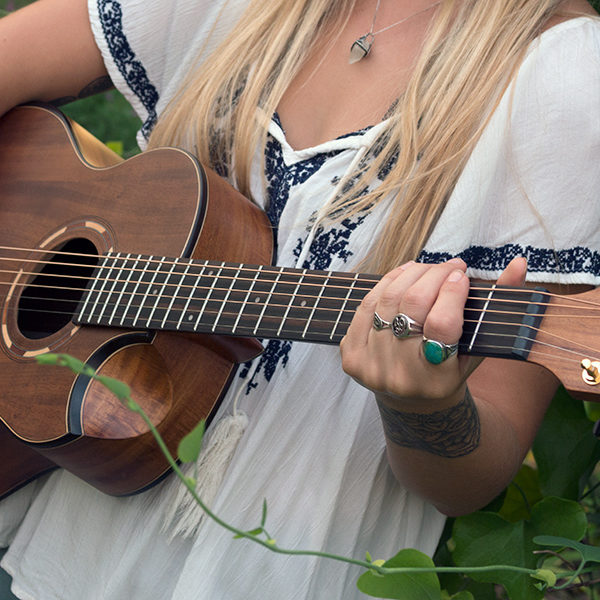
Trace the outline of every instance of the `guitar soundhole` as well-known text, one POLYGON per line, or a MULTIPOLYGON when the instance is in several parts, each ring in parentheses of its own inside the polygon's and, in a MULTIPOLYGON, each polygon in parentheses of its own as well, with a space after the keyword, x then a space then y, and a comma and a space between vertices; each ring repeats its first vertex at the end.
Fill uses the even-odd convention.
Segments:
POLYGON ((75 238, 54 249, 56 253, 44 265, 23 290, 18 305, 18 326, 23 336, 30 339, 42 339, 55 333, 71 322, 81 297, 98 261, 97 249, 91 241, 83 238, 75 238))

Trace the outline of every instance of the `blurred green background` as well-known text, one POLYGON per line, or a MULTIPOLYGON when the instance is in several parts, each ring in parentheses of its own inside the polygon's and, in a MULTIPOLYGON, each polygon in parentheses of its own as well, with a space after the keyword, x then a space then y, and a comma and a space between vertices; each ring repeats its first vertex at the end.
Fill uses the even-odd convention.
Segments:
MULTIPOLYGON (((128 157, 139 152, 135 137, 141 123, 129 104, 120 93, 115 90, 111 91, 64 105, 60 107, 62 111, 72 118, 124 157, 128 157)), ((29 4, 33 0, 0 0, 0 16, 29 4)))

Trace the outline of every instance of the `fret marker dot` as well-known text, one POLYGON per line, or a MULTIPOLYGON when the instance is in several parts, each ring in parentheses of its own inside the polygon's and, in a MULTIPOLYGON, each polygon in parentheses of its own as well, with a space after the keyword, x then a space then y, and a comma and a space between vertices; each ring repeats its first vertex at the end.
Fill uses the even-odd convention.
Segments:
POLYGON ((259 303, 261 301, 260 297, 257 296, 254 300, 255 303, 259 303))
POLYGON ((192 321, 193 319, 193 314, 190 314, 188 317, 188 321, 192 321))
POLYGON ((302 307, 305 307, 307 305, 307 301, 306 300, 302 300, 300 303, 301 308, 302 307))
POLYGON ((158 290, 159 289, 155 288, 152 293, 155 295, 158 295, 158 290))
POLYGON ((214 274, 214 271, 212 270, 208 272, 208 275, 211 276, 214 274))

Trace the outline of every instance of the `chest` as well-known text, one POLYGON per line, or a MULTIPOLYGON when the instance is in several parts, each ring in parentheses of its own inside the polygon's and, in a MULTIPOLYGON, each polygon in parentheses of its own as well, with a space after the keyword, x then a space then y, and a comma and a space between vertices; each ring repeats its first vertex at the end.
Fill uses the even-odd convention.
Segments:
POLYGON ((358 2, 357 7, 341 30, 337 32, 332 26, 313 46, 306 61, 286 91, 278 107, 278 111, 290 145, 295 149, 311 147, 344 134, 376 124, 383 119, 390 107, 405 90, 436 7, 429 1, 413 3, 400 2, 380 3, 374 28, 375 34, 370 54, 355 64, 349 64, 350 48, 356 39, 369 32, 372 26, 376 1, 358 2))

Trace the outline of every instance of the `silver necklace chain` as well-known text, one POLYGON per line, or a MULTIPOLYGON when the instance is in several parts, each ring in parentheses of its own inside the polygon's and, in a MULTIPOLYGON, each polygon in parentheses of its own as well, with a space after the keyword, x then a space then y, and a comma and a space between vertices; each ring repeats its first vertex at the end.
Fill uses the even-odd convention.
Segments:
POLYGON ((378 11, 380 6, 381 0, 377 0, 377 2, 371 26, 370 31, 355 40, 351 47, 349 63, 352 64, 361 60, 368 55, 375 40, 375 36, 401 24, 427 11, 440 4, 441 0, 435 2, 427 7, 381 29, 374 31, 378 11))

